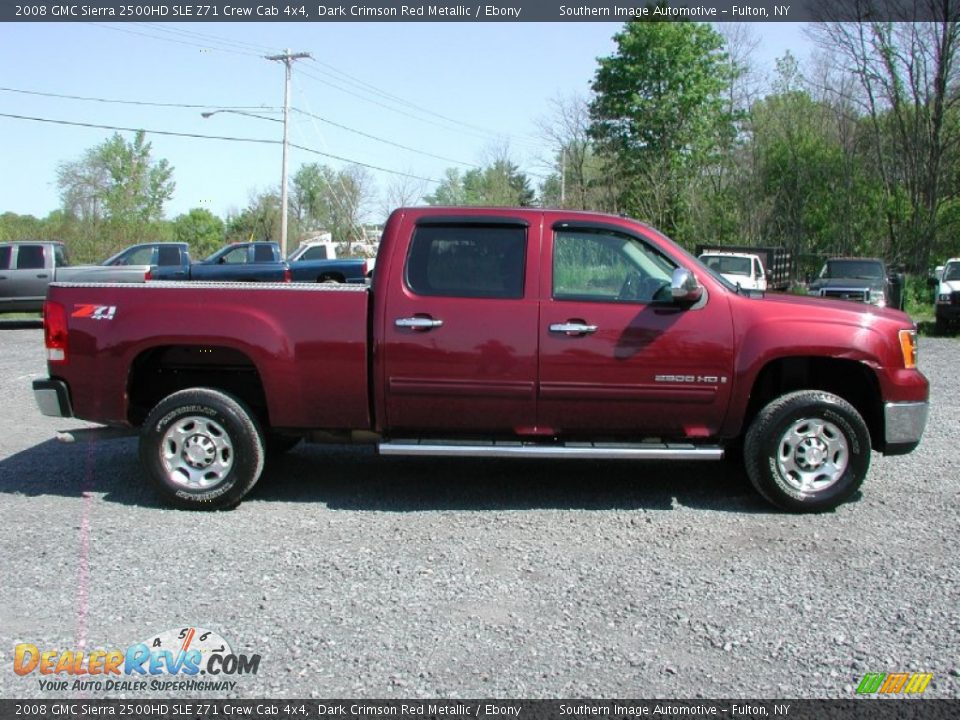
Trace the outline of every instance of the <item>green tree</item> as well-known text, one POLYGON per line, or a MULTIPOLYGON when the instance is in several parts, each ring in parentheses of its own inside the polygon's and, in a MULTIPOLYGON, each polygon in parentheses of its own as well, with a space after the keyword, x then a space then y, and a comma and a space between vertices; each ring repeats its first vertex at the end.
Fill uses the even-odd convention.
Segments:
POLYGON ((188 243, 193 257, 200 258, 205 257, 223 245, 225 234, 225 224, 221 219, 205 208, 193 208, 186 213, 180 215, 173 220, 172 227, 173 238, 177 241, 188 243))
POLYGON ((347 244, 364 241, 363 222, 372 198, 373 182, 368 172, 361 166, 351 165, 339 170, 315 163, 302 165, 292 179, 291 202, 291 213, 300 232, 330 231, 335 242, 347 244))
POLYGON ((61 163, 57 170, 57 182, 65 215, 76 221, 76 225, 68 222, 74 256, 101 259, 130 243, 169 238, 169 227, 163 223, 163 206, 172 196, 175 185, 172 179, 173 169, 165 159, 154 160, 151 155, 152 145, 146 141, 144 131, 138 131, 130 143, 117 133, 104 142, 85 151, 79 159, 61 163))
POLYGON ((872 131, 867 135, 872 151, 872 169, 881 179, 884 187, 887 234, 882 253, 887 259, 906 263, 913 270, 923 272, 931 265, 933 248, 940 246, 944 237, 956 237, 955 213, 943 211, 958 195, 957 164, 960 159, 960 130, 957 86, 960 18, 957 0, 903 6, 868 2, 856 6, 862 15, 859 22, 820 23, 815 26, 819 42, 837 61, 837 65, 857 80, 861 93, 846 98, 858 104, 872 131), (892 11, 899 18, 914 22, 885 22, 869 21, 878 14, 890 15, 892 11))
POLYGON ((105 219, 120 222, 147 223, 162 219, 164 203, 172 197, 175 185, 172 179, 173 169, 165 159, 155 161, 151 157, 152 144, 146 141, 144 131, 138 131, 132 142, 128 142, 117 132, 104 143, 87 150, 79 160, 63 163, 58 167, 57 180, 64 209, 83 219, 105 219))
MULTIPOLYGON (((269 190, 252 195, 247 207, 240 211, 228 213, 225 225, 225 241, 230 242, 244 242, 265 240, 279 242, 280 238, 280 196, 279 191, 269 190)), ((295 233, 288 228, 289 237, 294 237, 295 233)))
POLYGON ((533 206, 536 196, 530 185, 529 178, 512 162, 504 158, 498 158, 492 164, 480 169, 472 169, 461 175, 457 169, 447 169, 444 180, 432 194, 425 196, 424 200, 430 205, 439 206, 533 206))
POLYGON ((736 134, 735 115, 727 99, 736 70, 724 49, 723 38, 706 23, 639 21, 628 23, 614 38, 618 48, 613 55, 600 59, 592 87, 595 94, 590 107, 591 120, 590 133, 600 153, 611 160, 611 171, 621 189, 619 203, 622 210, 651 221, 670 234, 680 233, 686 214, 687 188, 693 178, 717 163, 722 149, 728 151, 736 134))

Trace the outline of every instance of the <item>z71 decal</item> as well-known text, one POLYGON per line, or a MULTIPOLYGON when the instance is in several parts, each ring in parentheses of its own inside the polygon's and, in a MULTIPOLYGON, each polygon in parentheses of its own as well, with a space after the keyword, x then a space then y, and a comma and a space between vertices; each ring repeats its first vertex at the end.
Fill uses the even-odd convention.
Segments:
POLYGON ((116 314, 116 306, 108 306, 89 304, 78 304, 74 306, 74 310, 70 317, 77 318, 87 318, 95 320, 112 320, 116 314))

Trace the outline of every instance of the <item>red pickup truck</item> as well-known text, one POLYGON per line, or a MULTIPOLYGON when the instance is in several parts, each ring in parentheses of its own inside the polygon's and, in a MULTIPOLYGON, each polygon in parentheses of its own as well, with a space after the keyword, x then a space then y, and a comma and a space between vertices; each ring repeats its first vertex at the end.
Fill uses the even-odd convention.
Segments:
POLYGON ((928 382, 918 369, 915 325, 900 311, 821 299, 742 292, 651 227, 622 217, 556 210, 407 208, 394 211, 385 226, 372 285, 177 284, 52 286, 44 312, 49 378, 33 382, 42 413, 140 429, 140 457, 146 472, 166 500, 185 508, 215 509, 236 505, 256 483, 268 454, 286 449, 298 440, 375 443, 381 454, 479 457, 714 460, 742 452, 749 477, 762 496, 787 511, 817 511, 833 508, 856 492, 868 472, 872 449, 889 455, 911 452, 921 439, 928 411, 928 382))

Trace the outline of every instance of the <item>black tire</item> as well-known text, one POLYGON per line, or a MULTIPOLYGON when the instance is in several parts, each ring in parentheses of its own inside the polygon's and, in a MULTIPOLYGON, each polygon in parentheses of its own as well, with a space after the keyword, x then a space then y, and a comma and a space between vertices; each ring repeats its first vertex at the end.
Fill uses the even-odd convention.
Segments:
POLYGON ((218 390, 206 388, 193 388, 174 393, 164 399, 152 410, 141 429, 139 447, 140 459, 155 487, 165 501, 182 509, 215 510, 233 507, 248 493, 258 480, 263 468, 265 456, 263 436, 255 417, 242 402, 218 390))
POLYGON ((772 401, 755 418, 746 435, 744 458, 747 473, 756 490, 771 503, 782 509, 794 512, 817 512, 830 510, 847 500, 860 488, 869 468, 871 453, 870 435, 863 418, 853 406, 838 396, 820 390, 803 390, 784 395, 772 401))

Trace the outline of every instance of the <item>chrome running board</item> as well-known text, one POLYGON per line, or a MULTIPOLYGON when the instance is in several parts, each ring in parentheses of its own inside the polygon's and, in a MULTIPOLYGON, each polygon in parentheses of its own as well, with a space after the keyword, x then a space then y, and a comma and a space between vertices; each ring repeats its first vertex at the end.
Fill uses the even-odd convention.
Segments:
POLYGON ((721 460, 724 455, 723 447, 715 445, 698 445, 683 443, 587 443, 572 442, 551 445, 516 441, 453 441, 418 439, 405 439, 378 443, 379 454, 390 456, 416 456, 449 457, 573 459, 672 460, 721 460))

